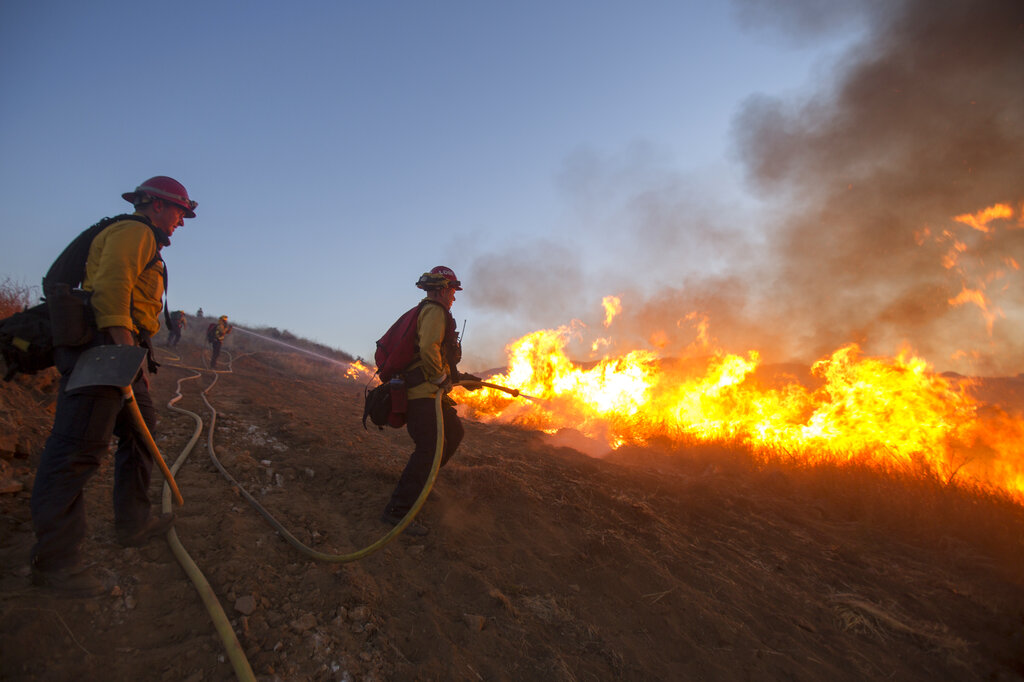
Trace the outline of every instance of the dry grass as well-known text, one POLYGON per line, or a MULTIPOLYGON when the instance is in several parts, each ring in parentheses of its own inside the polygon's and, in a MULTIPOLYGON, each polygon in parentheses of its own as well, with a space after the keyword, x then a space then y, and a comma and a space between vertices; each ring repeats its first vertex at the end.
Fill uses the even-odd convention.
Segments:
POLYGON ((834 612, 842 630, 862 632, 869 634, 880 640, 887 639, 893 633, 904 634, 924 640, 942 649, 959 652, 965 651, 968 645, 961 639, 951 635, 946 627, 937 623, 920 622, 903 613, 895 606, 885 608, 855 594, 833 594, 830 599, 834 606, 834 612))
POLYGON ((991 564, 1006 567, 1017 566, 1018 577, 1024 580, 1024 567, 1016 557, 1024 556, 1024 505, 1006 493, 983 487, 957 477, 950 481, 920 463, 907 466, 880 467, 865 457, 799 457, 799 453, 753 449, 741 443, 725 440, 717 442, 693 442, 632 450, 627 458, 660 468, 666 466, 699 479, 710 476, 734 481, 734 490, 748 499, 775 500, 777 495, 816 510, 823 517, 844 522, 852 522, 907 543, 941 550, 945 555, 975 561, 984 556, 991 564))

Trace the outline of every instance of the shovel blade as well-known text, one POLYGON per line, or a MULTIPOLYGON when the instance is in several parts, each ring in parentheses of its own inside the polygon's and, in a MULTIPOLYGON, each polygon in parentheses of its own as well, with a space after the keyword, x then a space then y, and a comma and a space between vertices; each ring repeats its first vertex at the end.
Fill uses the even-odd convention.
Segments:
POLYGON ((92 386, 109 386, 121 388, 130 387, 138 373, 147 354, 146 349, 138 346, 116 345, 103 345, 90 348, 80 356, 69 378, 66 389, 70 391, 92 386))

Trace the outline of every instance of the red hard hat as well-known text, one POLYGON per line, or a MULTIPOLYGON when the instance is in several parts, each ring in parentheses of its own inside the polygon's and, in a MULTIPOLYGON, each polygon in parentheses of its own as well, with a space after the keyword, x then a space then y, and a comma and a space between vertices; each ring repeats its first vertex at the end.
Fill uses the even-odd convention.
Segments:
POLYGON ((462 291, 461 283, 451 269, 445 266, 437 266, 428 272, 422 274, 416 284, 417 287, 426 291, 445 289, 450 288, 457 291, 462 291))
POLYGON ((165 176, 155 176, 142 183, 132 192, 123 193, 122 197, 133 205, 137 205, 143 197, 147 196, 167 201, 180 207, 185 211, 184 218, 195 218, 194 210, 197 206, 197 202, 190 199, 184 186, 172 178, 165 176))
POLYGON ((443 276, 442 277, 448 281, 448 287, 452 288, 458 291, 462 291, 461 283, 456 276, 454 272, 451 268, 444 266, 437 266, 430 270, 430 274, 443 276))

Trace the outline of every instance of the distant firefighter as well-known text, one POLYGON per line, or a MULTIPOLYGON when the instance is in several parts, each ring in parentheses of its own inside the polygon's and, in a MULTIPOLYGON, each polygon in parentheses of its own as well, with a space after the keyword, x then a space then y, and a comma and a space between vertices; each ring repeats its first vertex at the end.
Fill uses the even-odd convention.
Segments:
POLYGON ((208 328, 207 333, 207 340, 211 343, 212 349, 210 364, 210 369, 216 369, 218 359, 224 339, 234 329, 228 322, 228 317, 222 314, 217 323, 211 323, 208 328))
POLYGON ((168 335, 167 345, 171 347, 176 346, 180 340, 182 330, 187 327, 187 318, 183 310, 178 310, 170 314, 169 319, 168 335))

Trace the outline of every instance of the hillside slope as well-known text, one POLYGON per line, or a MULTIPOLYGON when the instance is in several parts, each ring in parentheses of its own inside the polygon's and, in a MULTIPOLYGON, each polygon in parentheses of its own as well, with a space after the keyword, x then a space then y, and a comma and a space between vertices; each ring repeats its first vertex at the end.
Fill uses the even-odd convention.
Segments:
MULTIPOLYGON (((258 680, 866 680, 1018 680, 1024 671, 1024 509, 1005 501, 856 470, 760 470, 740 451, 711 447, 677 453, 638 448, 594 460, 537 432, 467 421, 464 445, 441 474, 419 519, 431 530, 425 538, 403 536, 360 562, 341 564, 309 559, 283 540, 216 469, 205 446, 211 414, 199 395, 214 375, 204 372, 182 383, 180 406, 204 418, 203 436, 176 476, 185 500, 176 533, 224 606, 258 680)), ((87 488, 91 530, 85 551, 119 577, 114 594, 95 600, 59 599, 30 586, 26 561, 32 539, 27 490, 52 413, 52 376, 0 385, 5 451, 0 550, 0 678, 15 680, 230 680, 236 677, 205 608, 164 540, 138 550, 118 547, 111 526, 109 460, 87 488)), ((231 373, 221 373, 207 395, 217 412, 213 441, 217 458, 290 532, 322 553, 348 553, 374 542, 386 529, 377 519, 411 447, 404 430, 364 431, 360 423, 363 384, 346 378, 339 368, 278 350, 234 354, 231 373)), ((153 381, 158 404, 167 405, 179 379, 196 375, 202 347, 183 343, 153 381)), ((158 441, 166 459, 173 463, 194 433, 192 418, 164 407, 158 441)), ((153 497, 159 500, 163 478, 155 476, 153 497)))

